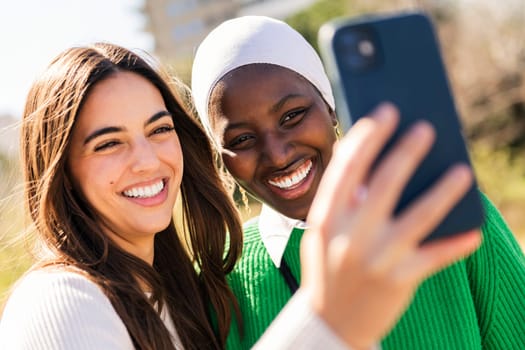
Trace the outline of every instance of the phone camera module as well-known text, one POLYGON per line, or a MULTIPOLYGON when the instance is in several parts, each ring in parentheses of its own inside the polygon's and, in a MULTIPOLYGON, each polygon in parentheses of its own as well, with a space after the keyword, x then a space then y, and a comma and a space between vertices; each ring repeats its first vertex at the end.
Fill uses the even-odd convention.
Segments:
POLYGON ((341 66, 354 73, 364 72, 374 68, 378 63, 378 46, 373 31, 366 27, 362 27, 360 28, 353 28, 341 34, 335 42, 336 48, 341 54, 342 64, 341 66))

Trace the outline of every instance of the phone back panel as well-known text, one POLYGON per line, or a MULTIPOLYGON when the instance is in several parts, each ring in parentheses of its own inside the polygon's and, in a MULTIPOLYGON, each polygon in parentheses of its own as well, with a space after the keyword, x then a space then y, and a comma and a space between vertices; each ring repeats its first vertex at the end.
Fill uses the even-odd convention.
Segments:
MULTIPOLYGON (((457 113, 440 53, 438 43, 430 20, 422 13, 411 13, 386 17, 368 18, 352 21, 338 21, 327 24, 320 30, 320 45, 327 70, 333 85, 336 97, 337 113, 343 127, 347 128, 358 118, 367 115, 382 102, 389 101, 393 103, 400 109, 401 117, 400 126, 386 148, 390 145, 417 120, 425 119, 432 123, 437 133, 436 141, 428 155, 418 169, 403 194, 396 210, 396 214, 435 181, 453 164, 460 162, 470 164, 469 158, 457 113)), ((450 235, 479 227, 483 220, 483 211, 476 183, 474 183, 470 190, 431 235, 427 239, 450 235)))

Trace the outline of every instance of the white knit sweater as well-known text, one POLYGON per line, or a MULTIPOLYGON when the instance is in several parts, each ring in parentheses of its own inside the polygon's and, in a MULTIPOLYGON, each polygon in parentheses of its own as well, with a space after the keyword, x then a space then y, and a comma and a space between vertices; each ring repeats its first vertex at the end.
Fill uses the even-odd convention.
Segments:
MULTIPOLYGON (((0 349, 19 350, 49 350, 134 349, 131 339, 124 324, 105 295, 97 285, 80 274, 59 270, 32 271, 18 282, 5 307, 0 324, 0 349)), ((298 292, 280 315, 272 324, 269 329, 254 347, 258 349, 287 349, 291 348, 312 349, 347 349, 335 334, 311 311, 302 294, 298 292)), ((182 348, 172 321, 168 314, 163 312, 161 316, 172 336, 177 350, 182 348)))

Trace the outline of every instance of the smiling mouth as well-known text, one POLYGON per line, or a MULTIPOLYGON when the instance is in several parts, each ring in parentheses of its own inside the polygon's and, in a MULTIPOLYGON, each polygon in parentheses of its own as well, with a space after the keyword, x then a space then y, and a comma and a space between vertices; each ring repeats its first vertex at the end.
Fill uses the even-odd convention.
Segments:
POLYGON ((165 184, 163 180, 159 180, 158 182, 149 186, 137 187, 124 191, 123 195, 129 198, 150 198, 155 196, 159 194, 164 188, 165 184))
POLYGON ((308 160, 302 165, 293 172, 284 176, 276 177, 268 181, 269 184, 284 190, 292 189, 302 182, 308 175, 311 170, 313 165, 311 160, 308 160))

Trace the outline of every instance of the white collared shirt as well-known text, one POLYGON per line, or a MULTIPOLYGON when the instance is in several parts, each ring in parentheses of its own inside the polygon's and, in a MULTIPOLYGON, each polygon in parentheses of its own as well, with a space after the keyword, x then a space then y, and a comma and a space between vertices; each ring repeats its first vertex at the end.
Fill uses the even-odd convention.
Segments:
POLYGON ((290 218, 285 216, 268 206, 263 204, 260 212, 258 226, 262 241, 267 251, 276 267, 279 268, 289 239, 294 228, 306 229, 307 225, 305 221, 290 218))

